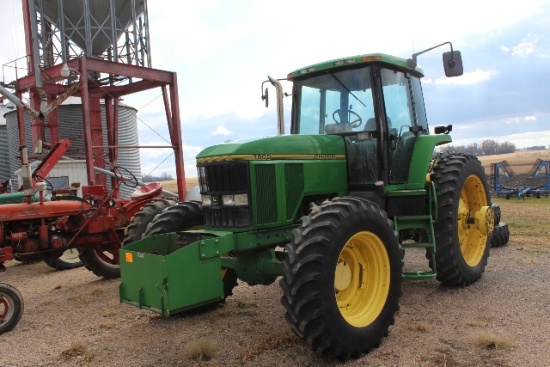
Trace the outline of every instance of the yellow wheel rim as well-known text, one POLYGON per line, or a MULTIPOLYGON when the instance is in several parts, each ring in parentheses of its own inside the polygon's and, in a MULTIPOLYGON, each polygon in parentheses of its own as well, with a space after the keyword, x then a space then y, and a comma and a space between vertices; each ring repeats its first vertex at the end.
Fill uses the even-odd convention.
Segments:
POLYGON ((491 209, 487 202, 487 198, 484 186, 479 177, 475 175, 470 175, 466 180, 461 191, 458 212, 458 238, 462 255, 466 263, 470 266, 476 266, 482 260, 487 244, 487 236, 492 232, 494 224, 494 217, 491 209))
POLYGON ((389 292, 391 274, 389 258, 385 246, 379 237, 372 232, 364 231, 356 234, 349 239, 340 253, 336 267, 334 284, 336 300, 341 314, 348 323, 356 327, 363 327, 372 323, 381 313, 387 299, 389 292))

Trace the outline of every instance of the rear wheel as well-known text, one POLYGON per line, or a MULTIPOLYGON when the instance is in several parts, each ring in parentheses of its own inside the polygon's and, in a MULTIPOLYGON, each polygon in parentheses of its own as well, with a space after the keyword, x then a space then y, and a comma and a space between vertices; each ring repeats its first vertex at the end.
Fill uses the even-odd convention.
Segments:
POLYGON ((59 258, 48 258, 44 259, 44 262, 51 267, 57 270, 65 270, 77 268, 83 265, 82 261, 79 257, 79 252, 77 248, 72 248, 64 251, 59 258))
MULTIPOLYGON (((153 221, 149 223, 143 237, 154 235, 204 228, 204 216, 201 204, 197 202, 181 202, 166 209, 162 213, 155 217, 153 221)), ((233 269, 222 268, 221 276, 223 281, 224 293, 224 299, 232 295, 232 290, 237 284, 237 275, 233 269)))
MULTIPOLYGON (((91 271, 96 275, 107 279, 120 278, 119 249, 111 250, 99 249, 90 247, 79 250, 79 257, 83 262, 86 268, 91 271)), ((121 245, 124 246, 141 239, 148 225, 157 214, 176 202, 169 200, 158 200, 146 204, 139 212, 134 215, 131 222, 127 227, 125 231, 125 237, 121 245)))
POLYGON ((79 249, 79 257, 83 262, 86 268, 97 276, 107 279, 111 279, 120 277, 120 269, 118 248, 114 250, 98 249, 90 247, 79 249))
POLYGON ((401 294, 402 274, 401 250, 392 223, 384 212, 376 204, 357 198, 346 197, 334 199, 321 205, 318 211, 302 218, 301 226, 294 230, 294 241, 286 246, 288 256, 283 262, 284 275, 280 283, 284 293, 281 301, 286 310, 285 317, 296 334, 317 353, 326 357, 335 357, 345 360, 351 357, 356 358, 380 344, 383 337, 387 336, 389 326, 393 324, 401 294))
MULTIPOLYGON (((439 161, 435 167, 431 177, 436 189, 438 205, 438 221, 435 225, 436 249, 435 257, 437 274, 437 279, 445 285, 456 286, 468 285, 480 279, 487 263, 490 245, 490 236, 494 226, 494 215, 491 209, 489 190, 483 168, 476 157, 468 155, 451 155, 439 161)), ((432 260, 432 256, 428 256, 432 270, 434 265, 432 260)))
POLYGON ((509 241, 509 239, 510 233, 508 224, 504 222, 500 222, 494 229, 492 233, 491 242, 491 246, 494 247, 500 247, 506 245, 509 241))
POLYGON ((130 224, 126 227, 124 239, 122 243, 122 247, 141 239, 147 228, 148 224, 152 222, 156 215, 160 214, 163 210, 176 204, 176 201, 165 199, 161 199, 150 202, 143 206, 133 217, 130 224))
POLYGON ((0 334, 10 331, 18 324, 22 316, 24 308, 23 298, 18 290, 10 285, 4 283, 0 283, 0 334))

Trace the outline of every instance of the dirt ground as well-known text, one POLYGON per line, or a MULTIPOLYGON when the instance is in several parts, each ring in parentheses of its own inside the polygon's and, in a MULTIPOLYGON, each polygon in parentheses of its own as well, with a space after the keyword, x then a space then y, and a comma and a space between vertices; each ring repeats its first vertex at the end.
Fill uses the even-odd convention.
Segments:
MULTIPOLYGON (((226 303, 211 311, 165 319, 151 312, 119 303, 118 294, 119 280, 101 280, 83 268, 56 272, 44 263, 24 264, 9 262, 7 271, 0 275, 0 280, 18 288, 25 298, 25 310, 22 320, 14 330, 0 336, 0 366, 266 366, 503 366, 550 366, 550 248, 516 243, 512 237, 510 245, 493 249, 483 278, 474 285, 464 288, 448 288, 440 286, 435 280, 421 281, 405 281, 396 323, 380 347, 369 354, 345 363, 318 358, 292 334, 284 319, 280 298, 282 293, 278 284, 251 287, 241 283, 226 303)), ((406 267, 425 265, 420 253, 406 256, 406 267)))

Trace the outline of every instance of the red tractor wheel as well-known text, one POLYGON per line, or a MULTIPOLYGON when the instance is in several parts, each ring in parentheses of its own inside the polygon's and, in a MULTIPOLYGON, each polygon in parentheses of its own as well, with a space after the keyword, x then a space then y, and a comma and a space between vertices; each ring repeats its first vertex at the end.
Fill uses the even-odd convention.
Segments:
POLYGON ((0 334, 10 331, 18 324, 22 316, 24 308, 23 299, 20 293, 16 288, 4 283, 0 283, 0 334))

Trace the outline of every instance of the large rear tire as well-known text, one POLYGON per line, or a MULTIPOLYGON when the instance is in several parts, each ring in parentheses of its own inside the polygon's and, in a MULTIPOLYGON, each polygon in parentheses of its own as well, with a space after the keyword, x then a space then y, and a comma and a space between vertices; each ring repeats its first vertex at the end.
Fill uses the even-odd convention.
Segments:
MULTIPOLYGON (((148 236, 195 229, 201 229, 204 225, 204 216, 201 204, 198 202, 181 202, 173 206, 169 207, 157 216, 149 224, 143 236, 146 237, 148 236)), ((223 281, 224 293, 224 300, 233 294, 233 289, 237 284, 237 277, 236 273, 233 269, 222 268, 221 276, 223 281)))
POLYGON ((77 268, 83 265, 82 259, 81 261, 79 257, 79 252, 77 248, 72 248, 64 251, 59 258, 47 258, 43 261, 49 266, 59 271, 72 269, 77 268))
MULTIPOLYGON (((431 178, 435 186, 438 205, 438 220, 435 224, 436 250, 435 256, 437 275, 437 279, 446 286, 463 286, 471 284, 480 279, 485 269, 489 255, 490 241, 490 236, 494 226, 494 215, 491 209, 489 189, 483 168, 475 156, 460 154, 446 157, 440 160, 434 168, 431 178)), ((431 251, 428 255, 432 269, 433 265, 431 251)))
POLYGON ((23 299, 19 291, 12 286, 4 283, 0 283, 0 334, 10 331, 17 325, 23 315, 24 305, 23 299))
POLYGON ((394 324, 394 316, 399 307, 398 303, 401 295, 402 275, 401 252, 396 232, 386 213, 375 204, 359 198, 345 197, 323 203, 315 212, 302 218, 300 227, 294 230, 294 240, 285 247, 288 255, 283 262, 284 277, 279 281, 284 293, 281 301, 286 310, 285 316, 296 335, 318 354, 325 357, 336 357, 341 359, 356 358, 380 344, 383 337, 387 336, 389 326, 394 324))

